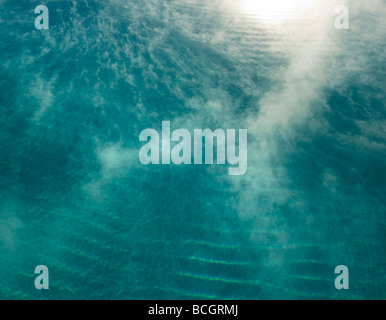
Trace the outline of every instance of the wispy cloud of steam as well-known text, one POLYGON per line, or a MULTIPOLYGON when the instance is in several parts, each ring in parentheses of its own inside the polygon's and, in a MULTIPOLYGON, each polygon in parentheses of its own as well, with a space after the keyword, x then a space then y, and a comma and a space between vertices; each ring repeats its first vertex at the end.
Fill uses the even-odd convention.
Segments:
MULTIPOLYGON (((333 28, 334 19, 333 10, 336 5, 342 4, 338 1, 316 1, 317 5, 309 14, 306 24, 294 22, 281 29, 286 38, 281 43, 283 52, 288 59, 288 65, 280 70, 280 74, 272 74, 272 78, 278 78, 279 84, 265 93, 259 102, 259 110, 257 114, 247 119, 250 136, 251 134, 250 151, 251 163, 257 164, 256 171, 262 166, 267 170, 271 169, 273 163, 280 163, 279 157, 285 156, 285 151, 293 151, 299 141, 312 141, 314 134, 324 134, 328 125, 323 113, 330 111, 327 102, 326 89, 340 87, 355 74, 359 71, 366 71, 370 61, 363 51, 362 45, 364 41, 369 45, 376 45, 381 41, 382 33, 374 34, 361 34, 361 41, 354 36, 355 41, 347 45, 341 31, 333 28)), ((352 11, 352 21, 362 21, 356 14, 364 15, 368 12, 374 13, 380 6, 380 1, 371 1, 357 7, 354 3, 346 3, 352 11)), ((259 178, 253 175, 253 170, 249 170, 251 180, 259 185, 259 178)), ((381 11, 375 20, 374 25, 380 26, 381 11)))
POLYGON ((3 248, 4 249, 13 251, 15 249, 15 245, 17 236, 17 231, 22 227, 22 223, 21 220, 8 212, 2 211, 0 215, 0 244, 3 248))

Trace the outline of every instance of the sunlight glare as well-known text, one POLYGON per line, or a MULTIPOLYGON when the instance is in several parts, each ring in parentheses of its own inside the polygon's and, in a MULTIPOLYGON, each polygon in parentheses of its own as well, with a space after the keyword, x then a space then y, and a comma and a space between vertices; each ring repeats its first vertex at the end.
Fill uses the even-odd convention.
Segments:
POLYGON ((313 1, 314 0, 242 0, 242 10, 246 13, 257 17, 264 20, 278 20, 276 21, 292 19, 297 17, 306 10, 313 1))

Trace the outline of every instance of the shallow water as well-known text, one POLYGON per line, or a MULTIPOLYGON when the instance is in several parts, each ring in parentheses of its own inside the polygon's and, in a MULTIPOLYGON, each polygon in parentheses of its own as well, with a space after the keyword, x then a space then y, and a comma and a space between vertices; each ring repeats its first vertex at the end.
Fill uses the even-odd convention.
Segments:
POLYGON ((385 3, 377 0, 344 2, 350 8, 350 30, 337 30, 334 26, 334 8, 343 1, 298 1, 299 7, 273 6, 253 6, 250 1, 159 0, 47 1, 50 12, 50 30, 35 30, 33 4, 24 0, 0 1, 2 12, 11 12, 10 18, 1 17, 0 64, 0 299, 386 299, 386 219, 386 178, 385 39, 386 34, 385 3), (160 129, 163 120, 170 120, 173 128, 248 129, 248 172, 242 176, 228 176, 226 166, 173 165, 145 166, 138 161, 139 133, 146 128, 160 129), (50 269, 50 291, 37 291, 34 286, 34 268, 44 264, 50 269), (336 291, 334 268, 344 264, 350 268, 350 290, 336 291))

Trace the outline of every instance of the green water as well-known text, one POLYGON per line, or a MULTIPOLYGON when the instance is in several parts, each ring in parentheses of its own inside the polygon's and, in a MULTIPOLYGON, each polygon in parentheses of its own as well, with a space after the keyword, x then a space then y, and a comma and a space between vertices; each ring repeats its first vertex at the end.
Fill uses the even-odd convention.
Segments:
POLYGON ((313 1, 305 8, 289 12, 284 9, 272 12, 234 1, 173 0, 43 1, 50 10, 50 30, 35 30, 34 3, 24 0, 1 0, 0 84, 0 299, 386 299, 386 196, 386 115, 384 89, 386 62, 385 58, 386 10, 384 1, 345 1, 350 10, 350 30, 337 30, 334 26, 334 9, 341 1, 313 1), (143 144, 137 138, 145 128, 161 129, 161 121, 171 121, 172 128, 248 129, 248 172, 242 176, 229 176, 225 165, 141 165, 137 154, 143 144), (334 269, 344 264, 350 269, 350 290, 336 290, 334 269), (50 290, 35 290, 36 265, 46 265, 50 272, 50 290))

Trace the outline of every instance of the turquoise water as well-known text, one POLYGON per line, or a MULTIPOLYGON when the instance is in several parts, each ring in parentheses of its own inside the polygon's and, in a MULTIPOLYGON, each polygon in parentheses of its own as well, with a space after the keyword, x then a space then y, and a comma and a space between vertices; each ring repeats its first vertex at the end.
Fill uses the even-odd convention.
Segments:
POLYGON ((22 0, 1 0, 0 84, 0 299, 386 299, 386 225, 386 115, 384 89, 386 70, 385 47, 385 1, 325 1, 311 0, 295 9, 273 6, 253 6, 249 1, 159 0, 41 1, 50 9, 50 30, 34 29, 34 2, 22 0), (173 128, 248 129, 248 172, 242 176, 228 176, 226 166, 186 165, 143 166, 138 160, 139 134, 145 128, 160 129, 163 120, 170 120, 173 128), (350 30, 337 30, 334 26, 334 8, 343 2, 350 8, 350 30), (337 265, 346 265, 350 271, 350 290, 336 291, 334 270, 337 265), (36 265, 46 265, 50 271, 50 289, 39 291, 34 286, 36 265))

